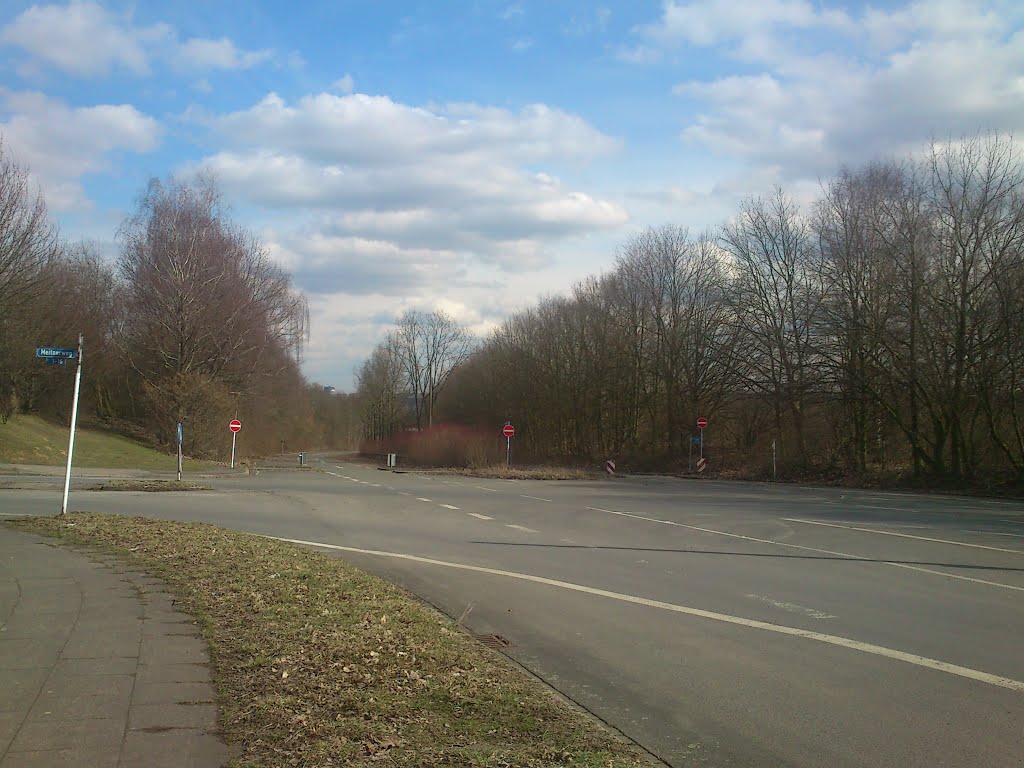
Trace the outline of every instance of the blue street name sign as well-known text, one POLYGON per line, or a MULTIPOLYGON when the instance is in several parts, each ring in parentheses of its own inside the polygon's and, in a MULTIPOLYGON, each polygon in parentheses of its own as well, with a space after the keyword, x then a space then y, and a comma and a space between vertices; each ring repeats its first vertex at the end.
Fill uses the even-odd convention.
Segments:
POLYGON ((35 349, 37 358, 56 359, 75 359, 77 356, 77 350, 73 348, 64 348, 40 347, 35 349))
POLYGON ((700 445, 702 441, 702 438, 698 436, 695 436, 691 437, 691 444, 694 445, 700 445))
POLYGON ((56 365, 63 366, 66 362, 65 358, 46 358, 46 366, 56 365))
POLYGON ((180 446, 183 441, 183 435, 182 424, 178 422, 177 427, 177 441, 180 446))

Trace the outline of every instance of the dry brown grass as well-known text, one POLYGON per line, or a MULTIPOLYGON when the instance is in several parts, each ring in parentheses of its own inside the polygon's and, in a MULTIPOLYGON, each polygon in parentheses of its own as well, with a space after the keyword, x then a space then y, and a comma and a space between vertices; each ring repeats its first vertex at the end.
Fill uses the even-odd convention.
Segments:
POLYGON ((159 492, 204 491, 212 489, 208 486, 188 481, 153 479, 143 479, 141 480, 110 480, 97 485, 86 488, 86 490, 101 491, 130 491, 159 492))
POLYGON ((181 599, 181 607, 199 620, 209 644, 223 732, 240 750, 235 766, 356 766, 377 764, 415 768, 430 766, 482 766, 517 768, 566 765, 611 768, 649 765, 641 754, 570 707, 499 654, 480 645, 451 622, 402 591, 339 560, 289 544, 206 525, 76 513, 62 518, 32 518, 15 522, 19 527, 110 550, 166 581, 181 599))
POLYGON ((603 476, 600 472, 554 466, 529 468, 507 468, 502 465, 490 465, 492 466, 463 468, 459 467, 418 470, 433 474, 448 474, 484 478, 538 480, 592 480, 603 476))

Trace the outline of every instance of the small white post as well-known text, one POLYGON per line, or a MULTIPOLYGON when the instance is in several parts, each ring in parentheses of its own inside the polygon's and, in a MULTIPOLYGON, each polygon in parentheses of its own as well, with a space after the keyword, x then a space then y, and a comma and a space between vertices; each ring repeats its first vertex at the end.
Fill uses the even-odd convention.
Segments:
POLYGON ((776 451, 776 440, 773 439, 772 443, 773 463, 773 480, 777 480, 777 474, 776 451))
POLYGON ((182 474, 182 441, 183 437, 182 430, 182 424, 179 422, 177 426, 177 479, 180 483, 182 474))
POLYGON ((700 451, 699 458, 703 458, 703 448, 704 444, 703 437, 704 429, 700 427, 700 451))
POLYGON ((80 333, 78 348, 78 362, 75 381, 72 410, 66 470, 61 511, 61 515, 66 515, 68 506, 70 485, 77 418, 82 371, 84 336, 80 333))
POLYGON ((233 431, 232 434, 232 442, 231 459, 230 468, 234 468, 235 464, 235 460, 236 442, 237 433, 233 431))

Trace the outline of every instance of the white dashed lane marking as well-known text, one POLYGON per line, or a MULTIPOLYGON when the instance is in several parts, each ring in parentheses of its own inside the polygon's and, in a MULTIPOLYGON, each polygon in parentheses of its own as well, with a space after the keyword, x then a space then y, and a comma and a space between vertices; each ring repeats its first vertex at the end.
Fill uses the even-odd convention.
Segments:
POLYGON ((452 510, 458 510, 459 508, 455 506, 448 504, 440 504, 441 507, 452 510))
POLYGON ((492 520, 495 518, 482 514, 469 512, 467 515, 477 518, 481 520, 485 520, 487 521, 492 520))
POLYGON ((876 534, 951 545, 1020 555, 1024 555, 1024 551, 1015 549, 1009 549, 936 538, 855 526, 837 524, 828 522, 800 519, 783 518, 784 521, 843 529, 876 534))
MULTIPOLYGON (((869 558, 853 554, 752 537, 733 533, 684 524, 673 521, 646 517, 629 513, 600 508, 588 507, 589 510, 609 513, 614 515, 692 530, 727 537, 794 549, 831 555, 853 560, 867 561, 869 558)), ((948 573, 905 563, 889 561, 880 561, 886 565, 942 577, 1016 591, 1024 592, 1024 588, 1002 583, 948 573)))
POLYGON ((506 524, 506 527, 528 533, 538 533, 538 531, 524 526, 513 524, 506 524))
POLYGON ((526 498, 551 503, 552 500, 540 497, 533 496, 529 495, 521 494, 521 498, 526 498))

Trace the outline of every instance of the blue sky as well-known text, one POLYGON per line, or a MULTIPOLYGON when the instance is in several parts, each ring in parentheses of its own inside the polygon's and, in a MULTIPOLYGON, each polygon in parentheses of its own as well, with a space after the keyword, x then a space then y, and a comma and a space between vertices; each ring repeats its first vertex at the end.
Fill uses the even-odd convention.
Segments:
POLYGON ((32 171, 67 239, 87 239, 114 258, 116 229, 150 177, 214 172, 239 222, 256 232, 310 298, 314 328, 304 367, 310 378, 351 390, 353 371, 405 308, 444 308, 482 335, 509 313, 613 265, 617 246, 636 230, 666 222, 711 230, 732 215, 743 198, 782 186, 802 202, 812 201, 823 180, 843 165, 919 152, 930 141, 991 129, 1022 135, 1024 120, 1024 4, 1016 0, 818 3, 807 0, 692 0, 601 2, 570 0, 371 2, 30 2, 7 0, 0 7, 0 132, 6 150, 32 171))

